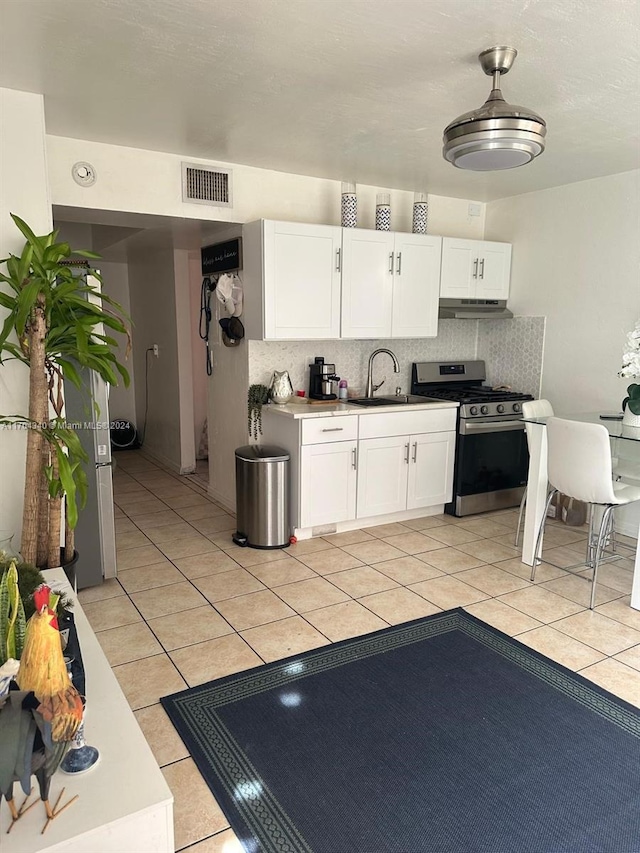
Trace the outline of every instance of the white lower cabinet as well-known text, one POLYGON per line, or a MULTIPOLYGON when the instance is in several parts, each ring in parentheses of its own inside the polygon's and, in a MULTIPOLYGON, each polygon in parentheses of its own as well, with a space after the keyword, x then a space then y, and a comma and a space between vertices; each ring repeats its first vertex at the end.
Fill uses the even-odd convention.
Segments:
POLYGON ((410 407, 385 413, 374 412, 363 415, 352 413, 289 419, 273 413, 268 406, 263 411, 263 441, 288 449, 291 456, 291 526, 293 530, 304 530, 343 523, 350 523, 346 530, 357 526, 357 519, 379 518, 407 513, 407 517, 415 517, 420 509, 441 506, 451 500, 457 413, 455 408, 410 407))
POLYGON ((357 510, 357 517, 362 518, 443 504, 451 500, 455 438, 455 431, 366 439, 359 442, 359 460, 357 510))
POLYGON ((357 442, 353 440, 302 446, 301 456, 301 512, 300 527, 310 527, 350 520, 356 517, 357 453, 357 442))
POLYGON ((415 509, 450 502, 452 494, 455 441, 455 432, 441 432, 410 436, 410 463, 408 467, 407 509, 415 509))
POLYGON ((440 505, 451 501, 455 444, 456 408, 426 410, 414 409, 385 413, 375 413, 360 417, 357 513, 358 519, 440 505))
POLYGON ((409 446, 409 436, 395 436, 360 440, 359 448, 357 502, 357 517, 362 518, 401 511, 407 508, 407 490, 409 446))

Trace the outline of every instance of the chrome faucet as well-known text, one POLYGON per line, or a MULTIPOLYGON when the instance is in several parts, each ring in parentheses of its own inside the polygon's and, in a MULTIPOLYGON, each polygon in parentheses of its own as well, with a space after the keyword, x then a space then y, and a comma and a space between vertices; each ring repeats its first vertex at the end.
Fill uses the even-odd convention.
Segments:
POLYGON ((398 360, 394 353, 388 349, 384 348, 380 348, 373 351, 369 358, 368 367, 368 372, 366 390, 365 396, 368 398, 373 396, 373 393, 381 387, 385 380, 376 385, 373 384, 372 373, 373 363, 375 356, 381 353, 386 353, 392 358, 394 366, 394 372, 399 373, 400 369, 398 360))

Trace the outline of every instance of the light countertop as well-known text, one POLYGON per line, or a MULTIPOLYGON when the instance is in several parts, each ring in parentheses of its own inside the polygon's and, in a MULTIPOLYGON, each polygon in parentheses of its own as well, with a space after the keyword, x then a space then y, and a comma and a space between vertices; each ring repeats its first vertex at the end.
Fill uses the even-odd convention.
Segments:
MULTIPOLYGON (((45 821, 45 807, 37 800, 37 806, 25 813, 10 835, 6 834, 10 822, 9 809, 3 801, 0 805, 0 847, 4 853, 76 853, 81 850, 96 853, 110 853, 127 849, 142 852, 173 850, 172 794, 98 641, 62 569, 53 569, 42 572, 46 580, 54 589, 62 589, 74 602, 74 613, 87 681, 86 742, 99 749, 100 757, 96 765, 84 774, 68 775, 59 770, 52 778, 51 795, 54 803, 62 787, 66 788, 63 802, 77 794, 80 799, 51 824, 44 839, 40 833, 45 821)), ((24 799, 19 783, 14 783, 17 805, 24 799)), ((38 791, 34 778, 31 785, 38 791)))
POLYGON ((299 398, 305 402, 281 404, 271 403, 263 407, 263 413, 269 413, 278 416, 297 419, 306 418, 317 418, 330 416, 357 415, 366 415, 396 412, 401 411, 421 411, 428 410, 458 408, 460 404, 456 402, 441 400, 429 400, 425 399, 425 403, 415 404, 403 404, 366 407, 347 402, 325 403, 316 404, 308 402, 308 398, 299 398))

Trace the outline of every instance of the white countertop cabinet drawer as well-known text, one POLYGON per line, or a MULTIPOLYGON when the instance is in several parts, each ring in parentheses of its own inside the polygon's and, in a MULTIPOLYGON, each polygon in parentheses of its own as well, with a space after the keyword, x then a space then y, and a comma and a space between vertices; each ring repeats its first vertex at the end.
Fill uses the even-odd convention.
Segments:
POLYGON ((358 436, 358 418, 350 415, 311 419, 302 420, 301 441, 302 445, 326 443, 355 440, 358 436))
POLYGON ((453 431, 456 427, 456 409, 443 409, 412 411, 400 411, 363 416, 359 418, 359 438, 363 439, 422 433, 453 431))

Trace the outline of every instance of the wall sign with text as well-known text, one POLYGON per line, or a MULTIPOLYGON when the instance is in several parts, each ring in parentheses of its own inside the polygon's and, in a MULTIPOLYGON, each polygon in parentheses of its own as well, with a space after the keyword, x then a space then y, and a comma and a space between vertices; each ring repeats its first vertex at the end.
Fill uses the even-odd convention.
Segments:
POLYGON ((242 240, 239 236, 238 238, 209 246, 201 248, 201 263, 203 275, 233 271, 242 269, 242 240))

